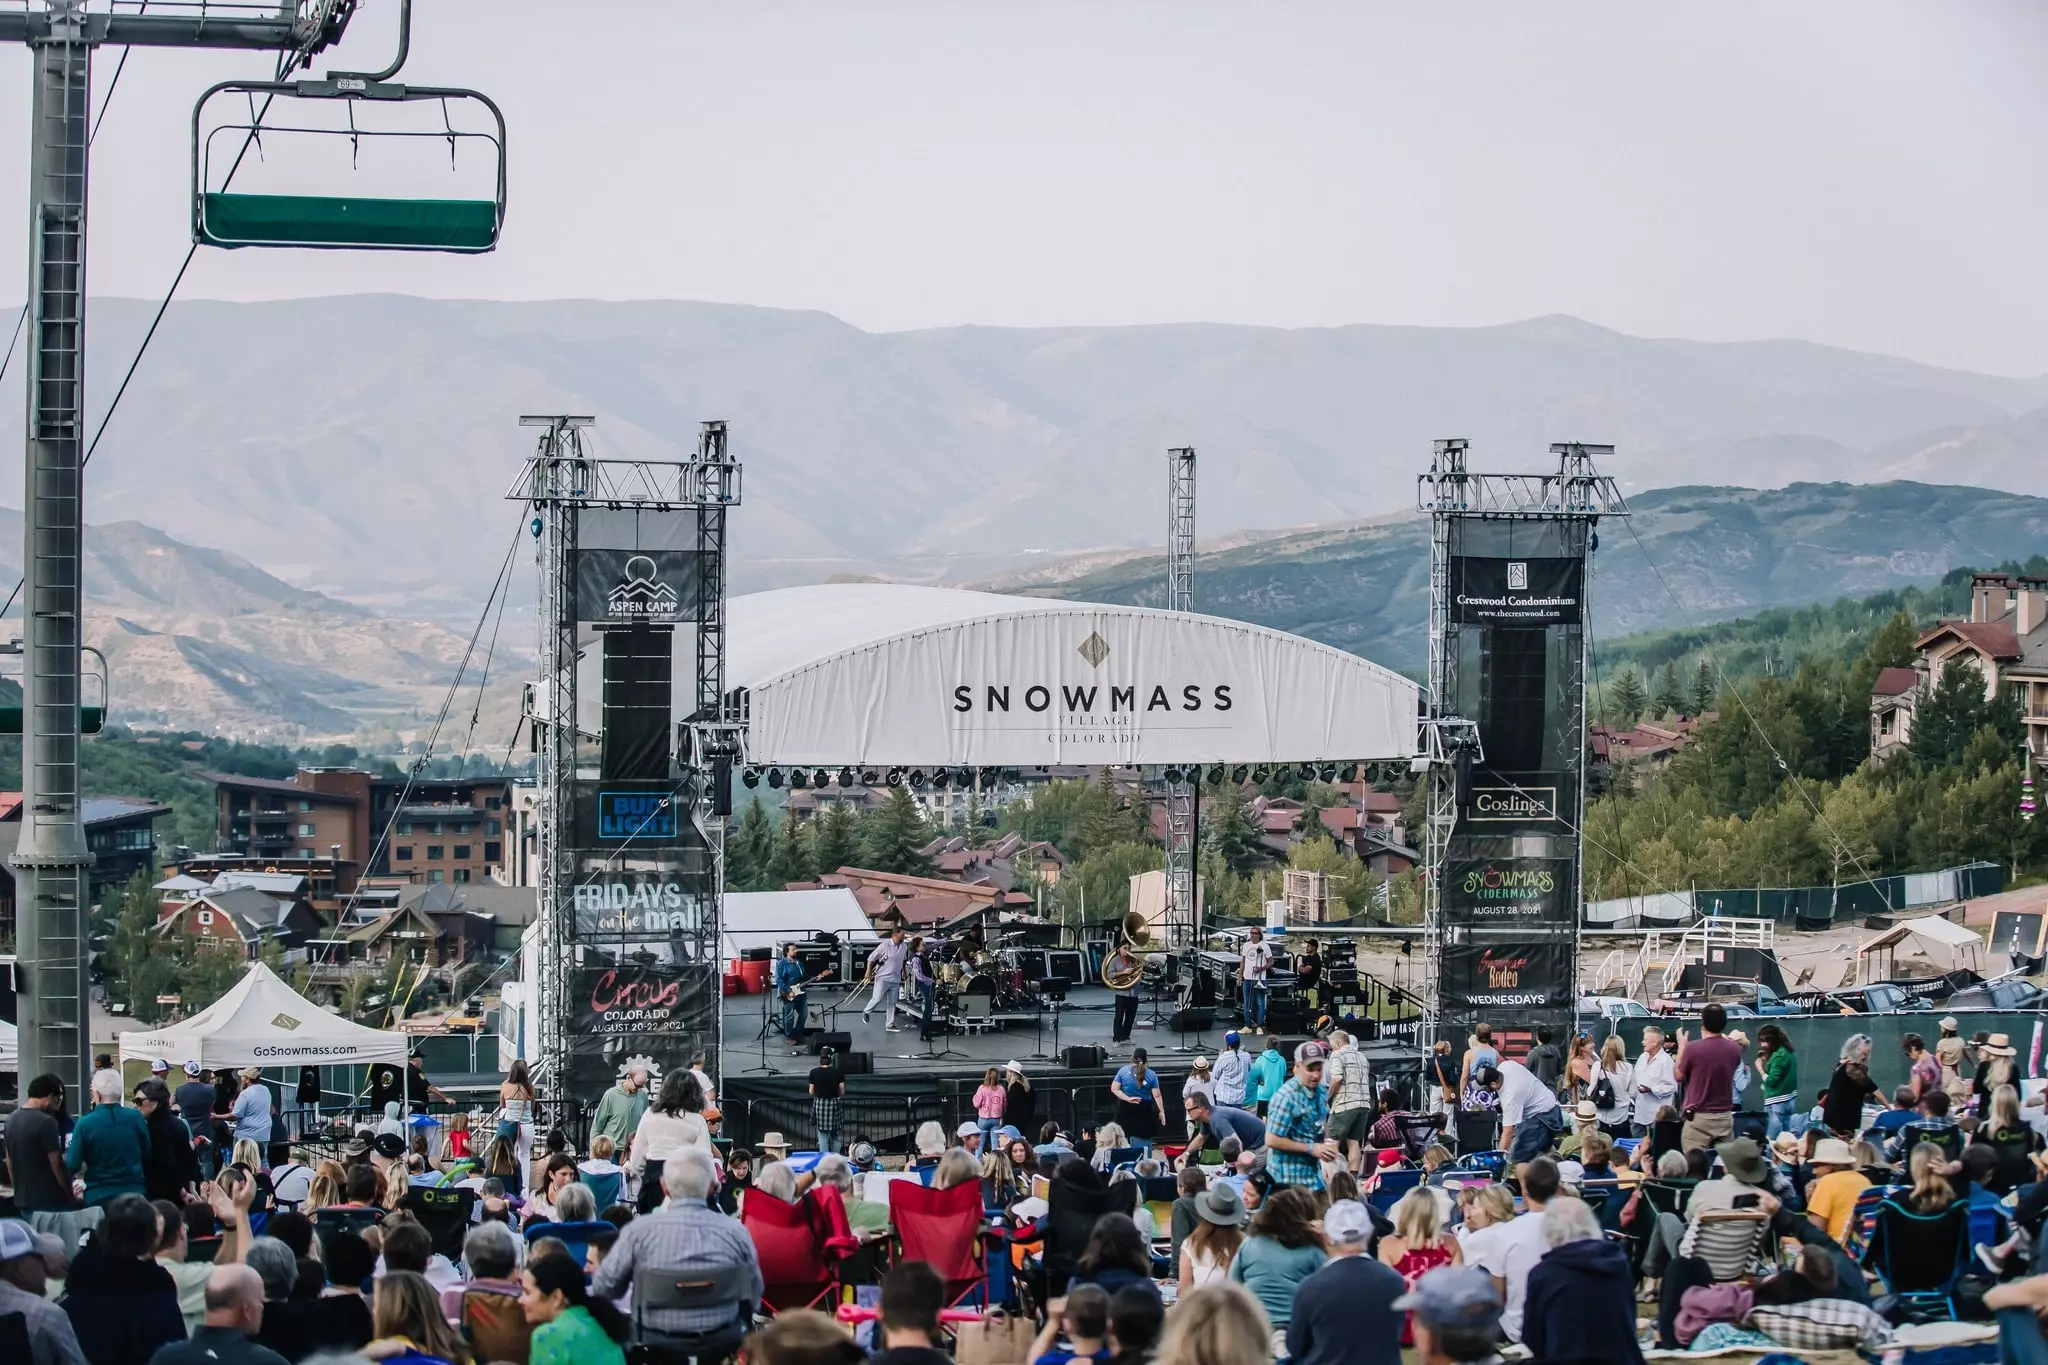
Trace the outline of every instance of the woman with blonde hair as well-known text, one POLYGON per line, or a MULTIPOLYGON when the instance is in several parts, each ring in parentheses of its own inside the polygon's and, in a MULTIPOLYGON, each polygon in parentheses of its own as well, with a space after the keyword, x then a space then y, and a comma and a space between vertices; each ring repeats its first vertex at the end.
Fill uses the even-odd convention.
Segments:
POLYGON ((935 1189, 944 1190, 978 1180, 981 1174, 980 1167, 974 1156, 961 1147, 953 1147, 944 1153, 934 1174, 932 1184, 935 1189))
POLYGON ((1103 1124, 1096 1132, 1094 1151, 1090 1161, 1091 1166, 1099 1172, 1107 1172, 1111 1151, 1131 1145, 1122 1125, 1111 1121, 1103 1124))
MULTIPOLYGON (((1430 1189, 1418 1186, 1409 1190, 1397 1203, 1392 1211, 1395 1232, 1380 1239, 1378 1259, 1401 1275, 1407 1288, 1411 1290, 1424 1273, 1441 1266, 1463 1264, 1462 1250, 1456 1238, 1439 1231, 1437 1204, 1430 1189)), ((1401 1342, 1404 1347, 1413 1345, 1412 1323, 1404 1317, 1401 1342)))
POLYGON ((1461 1191, 1460 1199, 1465 1208, 1464 1223, 1460 1233, 1461 1253, 1469 1244, 1471 1237, 1487 1228, 1508 1223, 1515 1217, 1513 1196, 1503 1183, 1491 1183, 1474 1189, 1470 1184, 1461 1191))
POLYGON ((1922 1142, 1913 1147, 1909 1160, 1911 1187, 1899 1197, 1911 1212, 1924 1216, 1944 1212, 1955 1199, 1955 1191, 1947 1176, 1947 1157, 1941 1148, 1932 1143, 1922 1142))
POLYGON ((1611 1034, 1602 1045, 1589 1097, 1595 1100, 1601 1127, 1610 1137, 1628 1135, 1636 1097, 1633 1064, 1628 1061, 1626 1046, 1619 1034, 1611 1034), (1611 1092, 1603 1096, 1600 1087, 1602 1079, 1607 1082, 1611 1092), (1604 1097, 1609 1103, 1599 1103, 1604 1097))
POLYGON ((372 1310, 373 1339, 361 1352, 368 1359, 428 1357, 460 1365, 467 1365, 471 1358, 469 1347, 448 1323, 441 1310, 438 1295, 424 1276, 411 1271, 389 1271, 375 1280, 372 1310))
POLYGON ((345 1170, 340 1163, 331 1159, 323 1159, 318 1162, 301 1211, 309 1216, 320 1208, 346 1203, 345 1184, 345 1170))
POLYGON ((1154 1365, 1240 1365, 1272 1359, 1272 1325, 1255 1297, 1240 1285, 1226 1281, 1195 1289, 1178 1301, 1168 1318, 1154 1365))

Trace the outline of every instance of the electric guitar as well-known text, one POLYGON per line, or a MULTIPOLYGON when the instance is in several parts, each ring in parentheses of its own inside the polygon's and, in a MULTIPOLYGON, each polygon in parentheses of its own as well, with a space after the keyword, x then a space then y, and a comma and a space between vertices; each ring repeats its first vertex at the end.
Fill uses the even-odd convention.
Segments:
POLYGON ((805 995, 807 982, 821 981, 833 975, 832 968, 821 972, 814 977, 802 978, 783 993, 783 1000, 794 1003, 805 995))

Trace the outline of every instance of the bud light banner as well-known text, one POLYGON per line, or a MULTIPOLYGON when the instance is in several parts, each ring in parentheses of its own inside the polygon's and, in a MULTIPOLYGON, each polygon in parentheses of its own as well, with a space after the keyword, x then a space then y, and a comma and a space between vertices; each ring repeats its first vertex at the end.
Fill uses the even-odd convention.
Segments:
POLYGON ((1579 558, 1536 558, 1518 559, 1457 556, 1450 563, 1451 614, 1453 623, 1526 627, 1582 624, 1584 561, 1579 558))
POLYGON ((1489 941, 1446 944, 1442 950, 1443 972, 1440 1006, 1445 1012, 1495 1010, 1509 1007, 1526 1009, 1571 1008, 1573 1004, 1572 939, 1553 941, 1489 941))
POLYGON ((1569 901, 1571 863, 1567 858, 1507 858, 1489 859, 1453 859, 1446 862, 1442 901, 1446 915, 1460 922, 1477 925, 1576 922, 1569 901))

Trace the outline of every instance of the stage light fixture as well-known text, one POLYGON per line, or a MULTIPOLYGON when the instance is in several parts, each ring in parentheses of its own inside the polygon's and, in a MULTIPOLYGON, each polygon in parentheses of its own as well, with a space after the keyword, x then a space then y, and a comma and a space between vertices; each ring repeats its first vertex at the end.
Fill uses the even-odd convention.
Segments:
POLYGON ((778 768, 769 768, 767 775, 768 786, 773 789, 780 789, 783 784, 783 772, 778 768))
POLYGON ((1269 770, 1262 765, 1254 769, 1251 775, 1251 779, 1255 784, 1262 785, 1266 784, 1270 778, 1269 770))
POLYGON ((749 767, 742 771, 741 779, 744 787, 750 789, 757 788, 761 779, 761 775, 758 769, 749 767))
POLYGON ((863 786, 873 787, 881 780, 875 770, 870 769, 862 772, 860 781, 863 786))
POLYGON ((921 769, 911 770, 909 777, 910 785, 916 789, 923 789, 927 782, 926 773, 921 769))
POLYGON ((1244 765, 1238 765, 1233 769, 1231 779, 1235 783, 1241 785, 1248 780, 1248 768, 1244 765))
POLYGON ((932 786, 936 790, 944 790, 949 787, 951 779, 946 769, 936 769, 931 775, 932 786))
POLYGON ((790 786, 794 789, 804 789, 808 784, 808 777, 803 769, 793 769, 789 776, 790 786))
POLYGON ((819 789, 823 789, 830 784, 831 776, 827 770, 819 769, 812 774, 812 786, 819 789))
POLYGON ((1219 785, 1223 782, 1225 774, 1224 768, 1218 764, 1208 769, 1207 782, 1211 785, 1219 785))
POLYGON ((851 788, 855 781, 855 774, 851 768, 842 768, 839 772, 837 777, 838 785, 844 788, 851 788))
POLYGON ((1314 765, 1306 762, 1298 765, 1297 773, 1300 779, 1304 782, 1315 780, 1317 775, 1317 770, 1314 765))
POLYGON ((904 778, 903 770, 899 768, 890 768, 886 774, 885 781, 887 786, 894 788, 902 785, 904 778))
POLYGON ((1179 785, 1182 780, 1182 771, 1174 766, 1163 769, 1162 778, 1169 785, 1179 785))
POLYGON ((1340 778, 1345 783, 1351 783, 1357 780, 1359 771, 1358 765, 1352 764, 1344 767, 1341 771, 1340 778))
POLYGON ((997 785, 1000 778, 1000 770, 985 767, 979 770, 979 779, 982 786, 986 788, 992 788, 997 785))
POLYGON ((1337 770, 1332 766, 1324 766, 1319 773, 1320 781, 1326 784, 1334 783, 1337 776, 1337 770))

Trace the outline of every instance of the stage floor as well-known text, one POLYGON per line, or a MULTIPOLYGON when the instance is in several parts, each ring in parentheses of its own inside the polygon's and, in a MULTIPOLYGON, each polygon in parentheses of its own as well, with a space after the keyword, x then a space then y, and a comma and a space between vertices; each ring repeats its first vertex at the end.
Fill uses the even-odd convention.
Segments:
MULTIPOLYGON (((1053 1008, 1041 1010, 1038 1031, 1029 1012, 984 1031, 936 1035, 928 1048, 919 1038, 916 1017, 906 1010, 898 1015, 898 1032, 886 1032, 881 1014, 864 1024, 860 1014, 871 992, 815 986, 810 992, 809 1041, 801 1054, 791 1055, 787 1041, 771 1028, 764 1047, 758 1040, 764 999, 773 1011, 773 998, 761 995, 726 996, 722 999, 724 1028, 722 1070, 726 1075, 763 1074, 762 1065, 777 1074, 803 1076, 816 1065, 816 1033, 829 1030, 850 1033, 854 1050, 871 1054, 874 1075, 926 1073, 953 1077, 977 1067, 1002 1067, 1009 1059, 1019 1060, 1033 1076, 1056 1070, 1058 1050, 1075 1045, 1099 1045, 1107 1050, 1105 1062, 1114 1068, 1128 1061, 1131 1049, 1143 1046, 1158 1069, 1180 1073, 1197 1053, 1214 1058, 1234 1017, 1219 1017, 1216 1026, 1199 1034, 1179 1035, 1166 1027, 1173 1002, 1160 1002, 1157 1026, 1145 1026, 1154 1013, 1149 1001, 1141 1006, 1138 1023, 1128 1044, 1111 1045, 1112 995, 1104 986, 1078 986, 1059 1009, 1057 1042, 1053 1008)), ((1259 1038, 1246 1038, 1247 1051, 1257 1053, 1259 1038)))

